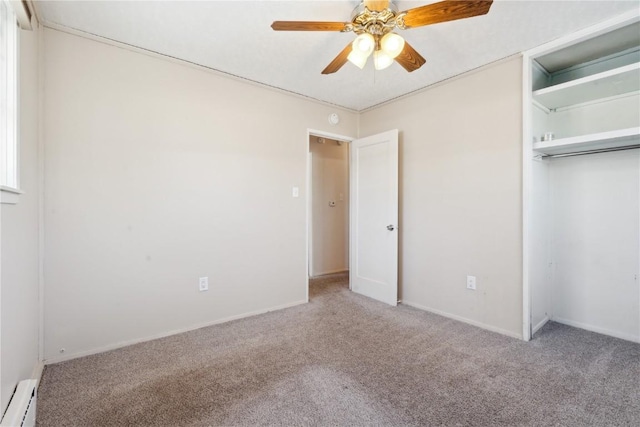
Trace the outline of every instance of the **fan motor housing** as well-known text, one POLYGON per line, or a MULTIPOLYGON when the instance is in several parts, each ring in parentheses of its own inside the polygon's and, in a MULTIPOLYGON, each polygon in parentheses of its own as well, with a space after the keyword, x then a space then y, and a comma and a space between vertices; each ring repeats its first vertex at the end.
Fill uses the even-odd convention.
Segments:
POLYGON ((362 3, 353 10, 351 18, 351 24, 344 31, 352 31, 357 34, 368 33, 374 36, 380 37, 391 31, 397 26, 402 28, 402 19, 405 14, 399 14, 396 6, 389 2, 388 8, 380 11, 371 11, 362 3))

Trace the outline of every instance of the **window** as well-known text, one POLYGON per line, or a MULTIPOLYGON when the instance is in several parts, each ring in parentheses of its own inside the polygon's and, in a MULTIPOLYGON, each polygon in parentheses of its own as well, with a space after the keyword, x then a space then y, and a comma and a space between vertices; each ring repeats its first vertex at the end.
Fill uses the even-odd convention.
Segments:
POLYGON ((13 11, 5 1, 0 0, 0 157, 0 184, 2 191, 2 203, 6 202, 11 197, 8 193, 19 194, 18 155, 18 130, 17 103, 18 81, 17 66, 18 28, 16 18, 13 11))

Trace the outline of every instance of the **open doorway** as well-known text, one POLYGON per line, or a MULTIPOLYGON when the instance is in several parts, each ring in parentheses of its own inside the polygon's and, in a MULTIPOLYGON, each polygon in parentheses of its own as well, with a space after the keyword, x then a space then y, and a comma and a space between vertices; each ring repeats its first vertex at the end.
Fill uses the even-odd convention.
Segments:
POLYGON ((308 274, 310 282, 320 280, 348 277, 349 265, 349 144, 350 138, 309 131, 308 137, 309 154, 308 163, 308 209, 309 215, 308 226, 308 274))

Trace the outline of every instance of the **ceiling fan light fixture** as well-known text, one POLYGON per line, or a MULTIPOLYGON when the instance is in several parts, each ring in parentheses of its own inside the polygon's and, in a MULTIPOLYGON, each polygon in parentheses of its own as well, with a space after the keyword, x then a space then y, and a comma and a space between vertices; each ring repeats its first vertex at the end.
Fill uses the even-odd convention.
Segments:
POLYGON ((355 50, 352 50, 349 54, 347 58, 350 62, 358 67, 358 68, 363 69, 367 61, 369 55, 365 55, 355 50))
POLYGON ((382 70, 388 68, 392 64, 394 59, 382 50, 376 50, 374 53, 374 66, 376 70, 382 70))
POLYGON ((358 0, 359 5, 352 11, 350 22, 330 21, 274 21, 271 26, 274 31, 329 31, 352 32, 357 35, 356 39, 345 47, 322 72, 323 76, 334 73, 349 61, 363 68, 372 52, 375 52, 374 59, 375 69, 380 70, 389 67, 395 59, 407 72, 414 72, 427 62, 415 49, 400 36, 391 32, 395 29, 403 30, 451 21, 486 15, 491 7, 493 0, 434 0, 430 0, 428 4, 401 11, 389 0, 358 0))
POLYGON ((371 34, 367 33, 362 34, 358 35, 352 44, 352 50, 364 55, 365 59, 372 53, 375 47, 375 39, 371 34))
POLYGON ((393 59, 397 57, 402 51, 404 47, 405 43, 404 39, 400 35, 390 32, 384 35, 380 41, 380 46, 383 51, 393 59))

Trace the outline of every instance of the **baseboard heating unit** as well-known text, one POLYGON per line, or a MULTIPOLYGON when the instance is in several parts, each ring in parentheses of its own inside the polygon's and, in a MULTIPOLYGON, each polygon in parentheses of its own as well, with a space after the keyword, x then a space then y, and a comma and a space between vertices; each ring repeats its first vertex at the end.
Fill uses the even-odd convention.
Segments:
POLYGON ((18 385, 5 414, 0 423, 0 427, 31 427, 35 426, 36 414, 36 408, 37 380, 33 379, 21 381, 18 385))

